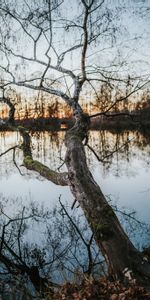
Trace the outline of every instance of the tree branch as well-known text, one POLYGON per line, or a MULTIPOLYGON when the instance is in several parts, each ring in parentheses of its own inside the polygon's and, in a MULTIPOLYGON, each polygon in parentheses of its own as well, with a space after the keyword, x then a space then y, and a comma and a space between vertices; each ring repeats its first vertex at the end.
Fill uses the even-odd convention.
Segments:
POLYGON ((67 172, 61 173, 54 171, 49 168, 38 161, 34 160, 32 157, 32 155, 30 143, 30 137, 27 131, 23 127, 19 127, 18 129, 23 139, 23 142, 21 147, 20 148, 22 149, 24 156, 23 165, 29 170, 35 171, 39 173, 42 177, 52 182, 57 185, 60 185, 65 186, 69 184, 68 174, 67 172))

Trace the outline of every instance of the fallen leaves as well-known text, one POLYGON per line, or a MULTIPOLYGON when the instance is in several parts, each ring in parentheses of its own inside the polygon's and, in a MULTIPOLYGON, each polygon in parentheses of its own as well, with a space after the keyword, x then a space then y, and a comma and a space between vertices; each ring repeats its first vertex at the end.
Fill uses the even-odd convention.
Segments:
MULTIPOLYGON (((150 299, 150 292, 145 290, 143 287, 139 287, 138 285, 134 285, 129 287, 125 286, 119 282, 118 281, 114 282, 109 282, 106 278, 102 278, 98 280, 93 279, 89 278, 91 279, 86 279, 79 285, 72 283, 72 284, 68 282, 60 287, 54 294, 53 299, 56 300, 146 300, 150 299)), ((47 300, 50 299, 47 296, 47 300)))

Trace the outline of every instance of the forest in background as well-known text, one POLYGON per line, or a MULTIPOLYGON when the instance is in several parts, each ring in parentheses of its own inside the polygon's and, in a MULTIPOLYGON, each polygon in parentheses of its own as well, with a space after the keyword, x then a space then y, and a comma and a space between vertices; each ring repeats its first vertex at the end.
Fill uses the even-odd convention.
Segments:
MULTIPOLYGON (((90 166, 86 149, 92 153, 101 164, 105 163, 106 159, 118 151, 118 145, 124 152, 128 147, 128 132, 127 142, 120 146, 116 143, 113 151, 105 156, 101 153, 97 154, 89 138, 91 128, 104 129, 108 126, 113 130, 135 125, 137 132, 144 126, 148 129, 149 123, 149 85, 150 81, 149 66, 149 11, 148 1, 127 1, 91 0, 63 0, 42 0, 36 1, 24 0, 20 1, 12 0, 0 1, 0 54, 1 60, 0 101, 2 105, 1 116, 1 130, 8 130, 9 139, 5 139, 6 132, 2 132, 5 148, 0 155, 2 160, 8 153, 12 153, 11 159, 20 174, 18 178, 22 178, 22 166, 27 177, 30 171, 33 179, 35 174, 45 181, 58 186, 61 192, 64 187, 69 188, 73 200, 70 204, 70 210, 76 207, 82 210, 90 235, 83 236, 79 228, 73 221, 66 206, 59 197, 60 210, 63 220, 65 215, 71 225, 71 242, 68 247, 74 245, 77 250, 79 237, 88 252, 87 269, 79 265, 82 274, 80 278, 75 266, 72 273, 76 272, 79 281, 77 286, 68 282, 58 286, 51 276, 50 267, 54 264, 60 276, 59 259, 68 249, 65 241, 61 243, 59 232, 65 237, 65 232, 60 225, 58 234, 52 229, 56 222, 51 222, 51 211, 46 212, 46 220, 48 227, 45 237, 48 242, 46 256, 43 247, 38 252, 36 247, 28 248, 24 242, 24 234, 26 227, 26 221, 32 217, 36 220, 40 217, 43 211, 31 206, 31 215, 26 204, 15 216, 6 211, 3 203, 1 210, 0 260, 3 275, 10 273, 12 281, 16 278, 26 279, 29 285, 31 282, 38 294, 46 299, 82 299, 98 300, 102 298, 107 299, 148 299, 149 295, 150 266, 149 243, 144 250, 136 245, 121 221, 114 207, 107 196, 109 189, 104 193, 102 183, 95 179, 95 175, 90 166), (63 139, 64 151, 60 148, 62 164, 57 169, 52 167, 49 159, 47 164, 34 156, 34 135, 33 130, 51 130, 53 126, 54 130, 65 129, 63 139), (100 271, 98 281, 92 278, 93 261, 91 246, 94 252, 98 249, 98 253, 103 257, 105 267, 104 272, 105 279, 101 278, 100 271), (72 233, 74 229, 78 236, 73 244, 72 233), (13 132, 20 139, 19 143, 13 139, 13 132), (18 152, 21 157, 21 163, 17 164, 18 152), (64 251, 56 252, 64 245, 64 251)), ((73 250, 73 255, 78 260, 77 254, 73 250)), ((14 185, 18 190, 18 179, 14 185)), ((107 141, 103 140, 107 151, 107 141)), ((9 171, 4 161, 4 168, 9 171)), ((49 144, 49 152, 53 145, 49 144)), ((2 203, 6 199, 2 196, 2 203)), ((117 188, 121 190, 120 183, 117 188)), ((129 217, 135 217, 131 213, 129 217)))

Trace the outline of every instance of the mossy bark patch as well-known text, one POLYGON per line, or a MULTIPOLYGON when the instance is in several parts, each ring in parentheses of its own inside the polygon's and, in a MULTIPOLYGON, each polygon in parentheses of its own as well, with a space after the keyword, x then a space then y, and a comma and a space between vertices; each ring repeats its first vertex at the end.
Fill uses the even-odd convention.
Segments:
POLYGON ((52 170, 38 161, 32 159, 32 157, 28 156, 27 155, 24 159, 24 165, 27 169, 32 170, 37 172, 43 177, 58 185, 64 186, 68 185, 68 176, 67 172, 60 173, 52 170))

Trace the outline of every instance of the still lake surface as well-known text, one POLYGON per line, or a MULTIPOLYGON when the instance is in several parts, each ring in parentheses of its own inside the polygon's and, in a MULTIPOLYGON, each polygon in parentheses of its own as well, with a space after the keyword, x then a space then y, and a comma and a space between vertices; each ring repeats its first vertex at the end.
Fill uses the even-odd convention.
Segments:
MULTIPOLYGON (((119 208, 125 208, 128 210, 135 210, 139 219, 150 224, 150 135, 127 131, 123 133, 113 133, 106 131, 91 131, 89 137, 89 143, 100 158, 103 158, 103 162, 98 161, 94 154, 86 146, 87 157, 87 161, 96 181, 98 182, 104 194, 111 198, 113 203, 117 204, 119 208)), ((0 190, 1 202, 7 215, 11 217, 15 216, 22 206, 27 206, 32 200, 39 206, 43 205, 47 210, 51 210, 58 202, 60 195, 63 203, 67 202, 71 206, 73 202, 73 197, 68 187, 63 187, 57 186, 50 182, 42 178, 34 172, 27 171, 22 165, 23 159, 21 150, 16 150, 15 155, 15 161, 20 170, 14 165, 13 158, 13 151, 9 151, 6 155, 0 157, 0 190)), ((56 171, 61 166, 65 155, 65 147, 63 143, 65 132, 62 131, 58 132, 38 132, 32 133, 32 145, 33 157, 56 171)), ((8 132, 0 132, 0 142, 1 148, 0 153, 17 144, 21 144, 21 138, 18 133, 8 132)), ((30 232, 29 237, 32 241, 38 239, 38 233, 35 227, 30 232)), ((64 164, 60 169, 60 171, 66 170, 64 164)))
MULTIPOLYGON (((5 227, 5 233, 4 237, 7 245, 18 255, 24 258, 25 263, 29 266, 38 266, 41 275, 57 283, 63 283, 68 280, 78 281, 82 272, 87 272, 90 261, 87 248, 70 222, 68 217, 64 216, 64 211, 60 207, 59 200, 61 194, 61 201, 77 225, 85 240, 89 243, 92 234, 87 224, 81 209, 76 206, 73 211, 71 208, 74 199, 68 187, 57 186, 49 181, 44 179, 36 173, 28 170, 23 166, 23 158, 21 149, 16 149, 15 153, 11 150, 4 155, 0 156, 0 228, 1 242, 3 237, 2 232, 5 227), (27 217, 25 224, 20 220, 21 216, 27 217), (57 210, 54 209, 58 206, 57 210)), ((133 132, 127 131, 123 133, 114 133, 106 131, 91 131, 89 135, 89 144, 94 151, 92 152, 86 145, 87 162, 91 171, 102 190, 112 205, 117 205, 118 209, 124 210, 128 213, 136 211, 136 217, 149 226, 141 225, 134 221, 135 214, 131 214, 132 219, 126 219, 126 215, 123 215, 117 212, 119 218, 134 244, 140 248, 150 244, 150 134, 143 134, 139 132, 133 132), (102 161, 98 161, 94 153, 99 157, 102 161)), ((63 162, 66 150, 63 142, 65 134, 64 130, 59 132, 37 132, 31 133, 33 158, 43 163, 54 170, 64 171, 65 169, 63 162)), ((37 294, 29 279, 24 274, 13 277, 11 273, 10 274, 1 261, 0 264, 0 292, 6 300, 21 299, 26 295, 30 295, 26 299, 32 299, 37 294)), ((19 133, 11 132, 0 132, 0 155, 15 145, 21 145, 21 138, 19 133)), ((90 247, 94 264, 92 272, 94 276, 101 274, 105 275, 106 265, 101 263, 103 259, 96 245, 93 239, 90 247)), ((14 261, 18 261, 15 255, 3 245, 3 253, 14 261)))

